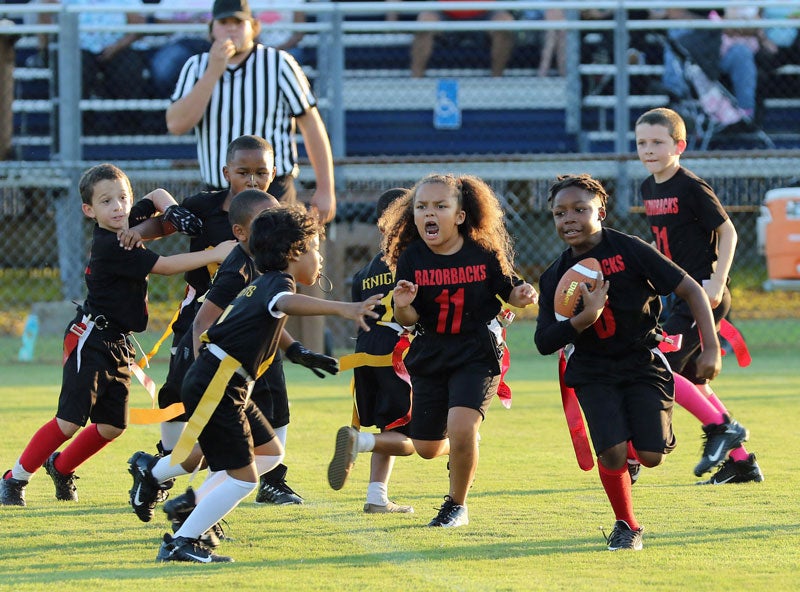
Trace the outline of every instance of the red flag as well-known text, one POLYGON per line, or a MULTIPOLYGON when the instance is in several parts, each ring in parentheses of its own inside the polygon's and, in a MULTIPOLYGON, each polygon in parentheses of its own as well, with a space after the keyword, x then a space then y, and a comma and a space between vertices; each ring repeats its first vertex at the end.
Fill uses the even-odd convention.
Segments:
POLYGON ((741 333, 726 319, 722 319, 720 323, 720 333, 730 344, 740 367, 746 367, 750 365, 751 361, 751 357, 745 341, 741 333))
POLYGON ((573 389, 564 383, 564 373, 566 366, 566 359, 563 349, 559 353, 558 372, 562 398, 562 403, 569 430, 579 467, 585 471, 591 470, 594 466, 593 454, 589 442, 580 407, 577 397, 573 389))

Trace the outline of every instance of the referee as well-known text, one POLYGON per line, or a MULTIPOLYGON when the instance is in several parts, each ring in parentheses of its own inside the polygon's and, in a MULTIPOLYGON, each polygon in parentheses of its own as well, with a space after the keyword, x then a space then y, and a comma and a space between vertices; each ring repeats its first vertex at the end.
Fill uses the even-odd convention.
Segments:
POLYGON ((182 135, 194 127, 201 175, 208 188, 221 189, 226 185, 222 175, 227 144, 241 135, 256 135, 264 138, 273 146, 275 153, 276 177, 267 191, 283 203, 296 202, 297 148, 294 139, 295 126, 302 133, 307 154, 315 174, 316 186, 310 206, 317 211, 322 224, 334 219, 336 204, 334 186, 332 153, 326 129, 316 106, 316 100, 308 80, 297 62, 288 53, 256 43, 262 24, 253 17, 247 0, 216 0, 213 5, 210 32, 212 44, 209 52, 191 56, 183 67, 166 113, 167 128, 173 135, 182 135))

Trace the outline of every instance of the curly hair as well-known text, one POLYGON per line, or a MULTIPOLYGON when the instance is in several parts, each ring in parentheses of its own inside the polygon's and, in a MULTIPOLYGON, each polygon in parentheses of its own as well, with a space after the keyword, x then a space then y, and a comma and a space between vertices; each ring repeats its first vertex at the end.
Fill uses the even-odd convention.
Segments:
POLYGON ((316 217, 308 213, 302 205, 275 207, 262 212, 252 221, 249 249, 253 255, 256 267, 261 274, 267 271, 283 271, 287 269, 291 258, 300 256, 308 251, 315 236, 322 238, 323 230, 316 217))
POLYGON ((504 223, 504 213, 497 197, 490 187, 480 178, 469 175, 454 176, 434 173, 419 180, 406 196, 396 200, 388 207, 381 219, 384 232, 382 246, 387 264, 394 269, 401 252, 413 241, 421 238, 414 220, 414 202, 419 188, 427 184, 440 183, 450 188, 457 200, 459 208, 465 212, 465 218, 458 231, 487 251, 497 255, 502 270, 506 275, 513 276, 513 264, 514 256, 513 243, 504 223))
POLYGON ((609 196, 606 191, 601 182, 586 173, 575 175, 561 175, 556 178, 556 182, 553 183, 549 189, 547 201, 552 206, 553 198, 562 190, 571 187, 577 187, 593 194, 600 199, 602 207, 606 207, 609 196))

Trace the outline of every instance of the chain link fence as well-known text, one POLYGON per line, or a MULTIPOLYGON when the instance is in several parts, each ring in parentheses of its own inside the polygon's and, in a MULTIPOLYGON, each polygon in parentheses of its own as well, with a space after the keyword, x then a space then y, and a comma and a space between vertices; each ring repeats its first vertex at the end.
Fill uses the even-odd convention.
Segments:
MULTIPOLYGON (((328 231, 325 271, 335 284, 329 297, 348 299, 350 276, 369 260, 379 245, 373 210, 376 198, 389 187, 408 186, 431 171, 474 174, 488 181, 502 201, 517 248, 518 270, 533 281, 561 249, 545 203, 548 186, 558 174, 588 172, 603 180, 612 195, 610 225, 650 239, 637 192, 645 171, 633 155, 631 124, 647 108, 669 104, 686 110, 694 144, 682 162, 712 184, 738 229, 739 242, 732 272, 733 318, 754 347, 797 347, 800 340, 800 269, 800 189, 771 205, 769 225, 762 205, 770 189, 800 187, 800 66, 782 63, 761 80, 760 115, 742 125, 709 126, 711 115, 698 110, 703 94, 678 100, 662 85, 664 34, 673 24, 711 31, 720 27, 708 19, 677 23, 652 16, 659 3, 597 2, 586 12, 586 2, 519 2, 447 2, 448 8, 479 8, 512 14, 512 20, 418 20, 418 14, 439 7, 432 2, 305 3, 305 23, 279 25, 305 34, 296 49, 316 89, 335 152, 339 211, 328 231), (492 76, 492 28, 509 33, 513 46, 501 76, 492 76), (423 76, 412 76, 412 49, 419 33, 436 32, 423 76), (796 267, 773 273, 763 248, 768 242, 796 267)), ((81 80, 80 36, 93 32, 204 35, 203 23, 82 25, 74 8, 7 3, 1 9, 14 23, 0 25, 0 47, 14 47, 14 60, 1 64, 0 112, 0 149, 10 159, 0 164, 0 274, 3 305, 0 317, 0 362, 22 359, 60 359, 60 336, 75 299, 81 300, 91 226, 81 216, 76 183, 82 170, 100 161, 113 161, 130 174, 137 197, 163 186, 179 200, 201 190, 192 136, 168 136, 164 127, 165 97, 154 90, 144 45, 134 63, 138 75, 121 87, 96 86, 90 91, 81 80), (52 23, 40 23, 42 12, 52 15, 52 23)), ((151 323, 142 345, 149 348, 166 326, 182 296, 182 278, 153 277, 150 290, 151 323)), ((328 341, 336 348, 350 348, 354 328, 336 319, 326 321, 328 341)), ((174 235, 151 245, 164 255, 185 250, 188 241, 174 235)), ((314 177, 308 164, 301 171, 301 196, 310 196, 314 177)), ((765 20, 779 30, 796 30, 797 22, 765 20)), ((157 5, 142 5, 143 14, 157 15, 157 5)), ((754 28, 753 21, 731 21, 732 25, 754 28)), ((765 10, 781 2, 752 2, 765 10)), ((165 39, 147 40, 157 48, 165 39)))

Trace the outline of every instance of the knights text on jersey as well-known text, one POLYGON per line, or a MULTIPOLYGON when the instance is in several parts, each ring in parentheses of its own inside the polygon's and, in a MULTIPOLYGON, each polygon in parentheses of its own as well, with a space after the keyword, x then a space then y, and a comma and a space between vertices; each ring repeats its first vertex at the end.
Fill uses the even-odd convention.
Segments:
POLYGON ((353 302, 363 301, 376 294, 384 294, 381 302, 374 308, 374 312, 381 316, 376 319, 367 317, 365 320, 371 331, 365 331, 359 327, 357 338, 355 352, 366 352, 376 355, 382 355, 392 352, 398 340, 398 330, 384 324, 395 322, 393 317, 392 300, 393 289, 395 284, 393 275, 383 259, 383 253, 379 252, 370 263, 355 274, 352 281, 351 296, 353 302))
POLYGON ((728 217, 713 190, 707 183, 686 169, 681 167, 673 177, 664 183, 656 183, 651 175, 641 185, 644 208, 658 249, 669 258, 684 269, 697 281, 709 278, 718 255, 717 235, 715 231, 728 217))
POLYGON ((419 315, 419 323, 424 330, 444 334, 459 334, 478 331, 499 313, 501 305, 497 295, 507 301, 513 288, 513 279, 504 275, 496 257, 465 237, 463 248, 453 255, 439 255, 431 251, 422 240, 413 241, 400 256, 397 264, 396 280, 406 280, 418 285, 417 295, 412 305, 419 315))
POLYGON ((654 346, 653 338, 661 308, 658 296, 671 293, 683 279, 685 272, 640 238, 605 228, 601 242, 591 250, 577 257, 572 256, 571 249, 565 250, 557 260, 547 268, 540 278, 539 312, 535 338, 540 353, 551 353, 566 345, 565 336, 569 335, 575 346, 575 354, 583 353, 594 356, 619 357, 643 346, 648 349, 654 346), (555 289, 562 275, 576 262, 590 256, 600 261, 604 279, 609 282, 608 300, 601 316, 591 327, 576 335, 569 321, 557 321, 554 312, 555 289))
MULTIPOLYGON (((272 145, 275 153, 276 176, 294 174, 298 152, 294 140, 294 119, 316 105, 316 100, 308 80, 300 66, 292 56, 283 51, 257 44, 249 56, 238 66, 228 68, 215 86, 204 115, 195 128, 198 157, 202 180, 213 187, 224 187, 226 183, 222 175, 228 143, 241 136, 249 134, 263 137, 272 145)), ((174 102, 188 95, 208 67, 209 53, 191 56, 184 65, 171 98, 174 102)))
POLYGON ((282 293, 295 293, 295 283, 291 275, 283 272, 269 271, 245 287, 224 311, 215 324, 207 330, 208 340, 239 361, 250 376, 256 378, 263 372, 262 364, 276 353, 281 332, 286 322, 286 315, 271 309, 275 296, 282 293))

